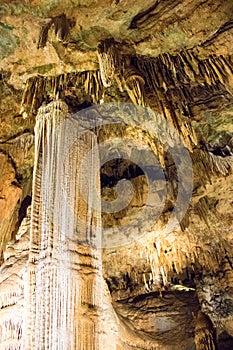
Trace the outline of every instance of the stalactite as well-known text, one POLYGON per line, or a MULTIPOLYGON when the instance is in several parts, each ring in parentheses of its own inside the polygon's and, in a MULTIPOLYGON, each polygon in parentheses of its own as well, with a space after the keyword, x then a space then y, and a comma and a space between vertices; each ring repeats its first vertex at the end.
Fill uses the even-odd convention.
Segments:
POLYGON ((210 215, 209 211, 208 198, 204 197, 203 197, 196 203, 195 208, 195 210, 198 215, 202 221, 203 220, 208 226, 208 215, 210 215))
POLYGON ((64 13, 60 15, 52 18, 49 22, 42 27, 40 33, 37 46, 38 49, 46 46, 48 40, 49 30, 54 27, 55 36, 56 34, 57 38, 63 42, 67 41, 71 28, 75 25, 74 21, 67 18, 65 14, 64 13))
POLYGON ((199 182, 200 180, 204 186, 207 182, 211 183, 212 180, 211 180, 213 176, 226 176, 230 174, 232 172, 233 168, 233 164, 232 157, 223 157, 212 154, 214 153, 209 152, 206 150, 199 149, 195 149, 191 156, 193 162, 194 168, 194 175, 197 174, 202 174, 202 177, 199 177, 199 182))
POLYGON ((0 349, 3 350, 8 350, 10 349, 15 350, 19 350, 23 348, 21 348, 22 334, 22 315, 20 314, 18 309, 14 309, 9 315, 9 312, 5 312, 5 316, 3 312, 1 312, 0 334, 0 349))
POLYGON ((100 228, 100 212, 90 209, 99 205, 93 195, 96 184, 96 169, 99 169, 98 157, 91 157, 92 163, 81 169, 81 162, 89 150, 95 146, 96 138, 93 133, 87 132, 80 138, 78 138, 79 129, 75 127, 75 120, 67 118, 67 107, 62 101, 55 101, 49 105, 41 108, 38 114, 35 130, 35 136, 36 140, 32 206, 29 262, 27 269, 27 278, 25 282, 26 316, 26 321, 23 332, 25 349, 99 349, 100 340, 97 333, 98 325, 98 313, 89 311, 93 320, 85 321, 84 314, 86 305, 95 305, 95 299, 99 300, 98 305, 101 306, 101 289, 96 290, 96 285, 101 277, 100 270, 101 266, 100 262, 91 266, 91 260, 100 259, 99 253, 94 251, 98 243, 100 228), (79 253, 80 242, 86 243, 90 262, 88 269, 89 275, 85 269, 80 270, 79 265, 82 261, 82 257, 79 253), (81 194, 88 198, 87 204, 81 198, 81 194), (73 140, 71 149, 69 145, 69 139, 73 140), (98 293, 98 297, 94 297, 93 293, 98 293))
POLYGON ((153 92, 157 107, 164 113, 165 119, 170 115, 169 120, 172 124, 179 132, 186 146, 192 151, 193 146, 197 144, 197 138, 189 120, 193 117, 193 108, 200 98, 200 92, 203 91, 207 102, 213 94, 221 94, 224 88, 226 92, 232 93, 231 80, 232 82, 232 71, 231 64, 228 57, 211 55, 207 58, 203 60, 199 59, 195 53, 191 50, 182 51, 175 56, 163 54, 156 58, 147 58, 139 56, 135 57, 133 61, 135 66, 140 72, 144 78, 145 82, 145 89, 153 92))
POLYGON ((145 106, 145 95, 144 88, 145 82, 139 71, 137 71, 132 65, 127 67, 124 71, 123 79, 124 81, 124 85, 132 102, 137 105, 145 106))
POLYGON ((102 88, 102 84, 101 80, 100 71, 95 71, 91 72, 87 72, 87 77, 84 83, 85 93, 91 95, 92 99, 95 104, 99 103, 102 97, 103 93, 102 88))
POLYGON ((27 80, 22 99, 20 113, 26 117, 27 115, 36 114, 40 106, 49 102, 65 97, 65 91, 72 91, 73 94, 76 89, 84 89, 84 93, 92 97, 93 103, 98 104, 102 98, 103 94, 103 87, 99 71, 85 71, 78 73, 72 73, 62 74, 54 77, 37 76, 32 77, 27 80))
POLYGON ((209 168, 211 169, 213 173, 217 173, 217 174, 225 176, 231 172, 233 168, 233 162, 231 157, 227 158, 222 158, 224 157, 217 156, 209 152, 208 154, 211 167, 209 168))
MULTIPOLYGON (((151 270, 152 276, 151 290, 163 290, 165 287, 174 289, 173 284, 173 277, 180 274, 183 275, 184 269, 188 268, 192 271, 194 265, 198 266, 208 271, 217 272, 221 267, 221 257, 224 257, 226 248, 224 243, 220 243, 213 245, 209 242, 209 237, 200 237, 188 227, 183 233, 181 230, 174 231, 168 235, 162 232, 151 232, 142 243, 142 250, 146 252, 147 260, 151 270)), ((145 285, 148 286, 148 278, 144 279, 145 285)))
POLYGON ((117 47, 117 43, 113 40, 115 39, 109 38, 111 39, 104 40, 99 43, 98 48, 98 56, 100 69, 100 73, 102 81, 104 86, 107 87, 111 86, 114 80, 114 77, 116 73, 117 75, 120 68, 120 55, 119 51, 117 47))
MULTIPOLYGON (((184 119, 181 115, 181 108, 177 108, 177 105, 181 106, 182 102, 180 99, 173 96, 176 90, 171 88, 177 85, 178 73, 182 76, 180 71, 182 66, 181 61, 172 56, 164 55, 155 59, 147 59, 139 57, 135 58, 134 62, 136 66, 141 73, 147 86, 154 92, 158 105, 164 116, 178 131, 187 148, 192 152, 193 145, 197 144, 197 141, 195 133, 188 118, 184 119)), ((180 96, 183 96, 183 91, 180 87, 180 96)), ((184 83, 178 81, 178 86, 184 83)), ((149 100, 147 104, 151 104, 149 100)), ((183 74, 185 77, 185 72, 183 74)))
MULTIPOLYGON (((19 299, 19 298, 22 294, 22 290, 20 289, 17 291, 12 290, 12 288, 10 288, 10 283, 8 286, 9 289, 10 290, 1 292, 0 308, 2 308, 10 306, 16 304, 19 299)), ((4 281, 4 288, 6 288, 6 281, 4 281)))

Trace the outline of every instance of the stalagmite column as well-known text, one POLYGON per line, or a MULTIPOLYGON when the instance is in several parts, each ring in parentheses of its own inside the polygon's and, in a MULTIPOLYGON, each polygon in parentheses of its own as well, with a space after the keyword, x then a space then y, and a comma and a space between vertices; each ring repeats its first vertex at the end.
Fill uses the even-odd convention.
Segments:
POLYGON ((67 116, 67 107, 62 101, 54 101, 46 107, 42 107, 38 113, 35 131, 36 138, 30 241, 30 248, 25 285, 25 322, 23 332, 24 343, 23 350, 43 350, 47 349, 60 350, 96 350, 101 349, 99 334, 99 318, 98 311, 101 306, 101 260, 97 249, 101 226, 98 198, 94 197, 93 193, 99 193, 99 159, 96 153, 90 159, 89 163, 83 161, 90 150, 96 146, 96 137, 91 131, 84 132, 75 119, 67 116))
POLYGON ((214 350, 216 349, 215 342, 214 329, 211 321, 208 316, 201 312, 199 312, 196 320, 195 335, 195 339, 196 349, 199 350, 214 350))

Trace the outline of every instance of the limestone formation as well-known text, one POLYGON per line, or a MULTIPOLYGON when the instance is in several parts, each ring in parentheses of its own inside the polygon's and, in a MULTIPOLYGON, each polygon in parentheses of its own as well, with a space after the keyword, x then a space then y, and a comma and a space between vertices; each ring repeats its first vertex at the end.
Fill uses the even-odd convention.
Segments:
POLYGON ((233 124, 233 40, 232 1, 228 0, 161 0, 145 2, 137 0, 39 1, 4 1, 0 2, 1 19, 0 26, 0 231, 0 350, 134 350, 205 350, 216 349, 225 350, 233 348, 233 216, 232 212, 233 124))

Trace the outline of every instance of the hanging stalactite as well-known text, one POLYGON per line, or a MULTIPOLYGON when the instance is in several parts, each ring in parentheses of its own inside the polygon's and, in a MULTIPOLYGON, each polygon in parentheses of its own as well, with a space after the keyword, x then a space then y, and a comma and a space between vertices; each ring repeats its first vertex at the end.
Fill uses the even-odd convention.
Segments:
MULTIPOLYGON (((192 152, 193 146, 197 141, 195 133, 188 118, 181 117, 181 113, 182 109, 180 104, 182 100, 181 100, 180 96, 174 98, 173 95, 175 91, 176 81, 176 71, 175 64, 169 65, 169 56, 165 55, 158 59, 142 59, 140 56, 134 59, 134 62, 136 66, 140 71, 146 82, 147 87, 152 91, 155 97, 155 100, 159 108, 168 122, 172 124, 179 133, 187 148, 192 152), (179 109, 173 104, 173 100, 177 101, 179 105, 179 109)), ((150 104, 150 101, 147 103, 150 104)))
MULTIPOLYGON (((146 258, 151 270, 152 276, 151 289, 158 290, 164 290, 164 287, 174 289, 174 276, 180 276, 184 275, 184 271, 188 269, 194 273, 194 266, 199 266, 200 271, 201 270, 216 272, 221 268, 222 258, 224 256, 227 246, 226 242, 220 242, 214 246, 209 243, 209 237, 200 237, 189 228, 184 231, 173 231, 169 236, 160 231, 159 235, 153 232, 147 235, 145 241, 142 240, 142 251, 146 251, 146 258), (156 239, 153 237, 157 236, 156 239)), ((176 281, 181 285, 176 287, 185 289, 185 286, 182 285, 182 281, 176 281)), ((191 288, 190 290, 195 290, 191 288)))
POLYGON ((165 118, 178 130, 186 146, 192 151, 193 146, 197 145, 197 138, 191 124, 195 107, 200 103, 200 95, 208 102, 217 94, 222 94, 224 88, 226 93, 232 94, 232 89, 231 85, 232 77, 232 71, 230 58, 228 57, 210 55, 208 59, 200 60, 195 53, 190 50, 185 50, 174 56, 165 53, 155 58, 151 58, 140 56, 136 56, 132 59, 134 64, 146 81, 145 88, 153 93, 153 102, 159 110, 163 113, 165 118))
POLYGON ((126 60, 126 67, 123 74, 123 78, 124 86, 132 102, 133 103, 137 105, 145 106, 145 94, 144 87, 145 83, 144 79, 138 70, 134 67, 128 62, 126 60))
POLYGON ((47 104, 53 100, 64 99, 66 98, 66 92, 69 92, 75 95, 75 90, 83 90, 83 95, 89 95, 94 104, 99 103, 102 98, 103 94, 103 86, 101 80, 99 71, 85 71, 83 72, 62 74, 54 77, 39 76, 32 77, 27 80, 22 99, 20 113, 25 117, 32 114, 36 114, 39 107, 43 104, 47 104))
POLYGON ((104 87, 109 87, 113 84, 114 78, 114 76, 117 75, 120 69, 121 65, 121 60, 119 48, 117 44, 113 38, 112 38, 101 41, 98 46, 98 55, 100 70, 101 77, 104 87))
POLYGON ((211 183, 212 176, 227 176, 232 172, 233 168, 233 162, 232 157, 223 157, 215 155, 212 153, 202 149, 195 149, 191 156, 193 162, 194 168, 194 176, 198 177, 198 181, 204 186, 207 182, 211 183), (202 173, 202 177, 198 176, 202 173))
POLYGON ((52 18, 49 22, 42 27, 40 33, 37 46, 38 49, 46 46, 48 40, 49 32, 53 27, 55 34, 60 41, 65 42, 67 41, 71 28, 75 25, 75 21, 73 20, 68 19, 64 13, 62 14, 52 18))

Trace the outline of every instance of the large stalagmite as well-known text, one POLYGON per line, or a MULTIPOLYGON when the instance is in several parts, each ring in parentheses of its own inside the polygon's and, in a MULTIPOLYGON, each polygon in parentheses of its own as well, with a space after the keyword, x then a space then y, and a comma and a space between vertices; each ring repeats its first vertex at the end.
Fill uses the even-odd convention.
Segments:
POLYGON ((35 157, 30 242, 30 248, 25 293, 25 300, 27 307, 23 339, 24 349, 98 349, 100 345, 97 334, 98 326, 98 313, 95 308, 101 305, 101 288, 96 288, 96 284, 100 283, 100 258, 96 249, 101 231, 100 211, 91 209, 97 208, 98 204, 92 194, 96 185, 96 172, 98 168, 98 159, 96 155, 92 159, 92 163, 85 168, 81 161, 96 142, 95 134, 87 131, 79 139, 80 130, 75 119, 67 118, 67 112, 66 105, 58 100, 39 110, 35 131, 36 135, 35 157), (88 271, 80 268, 83 262, 80 258, 83 254, 87 256, 86 260, 88 271), (92 305, 92 312, 87 308, 92 305))

